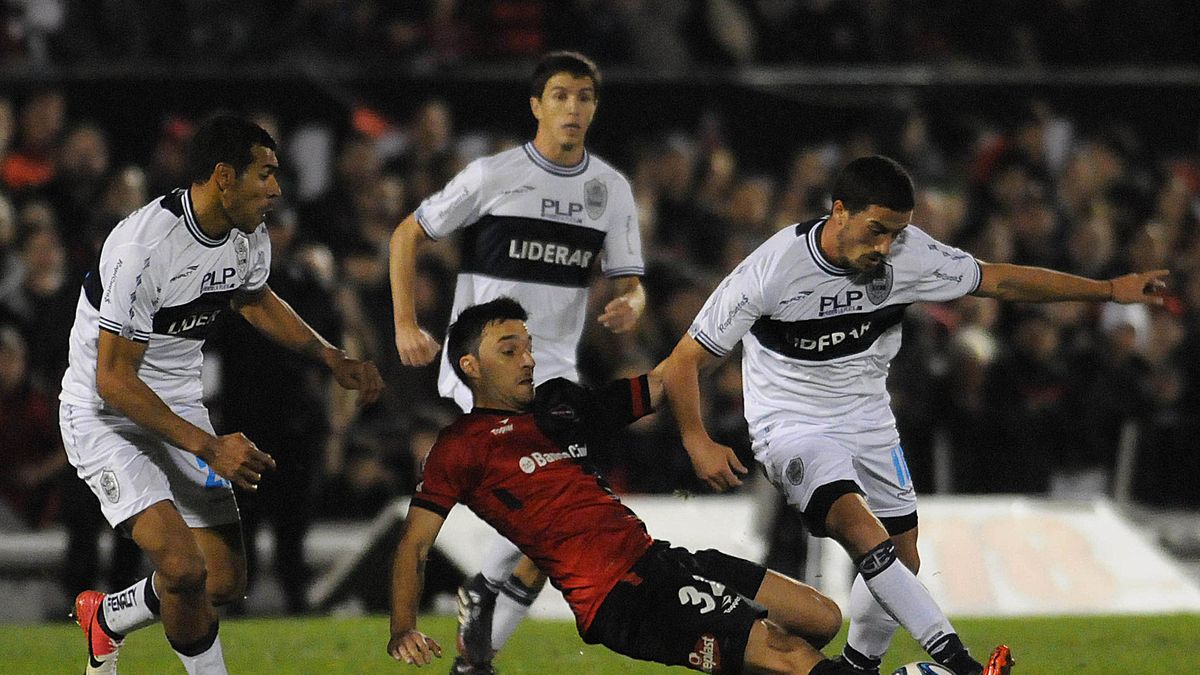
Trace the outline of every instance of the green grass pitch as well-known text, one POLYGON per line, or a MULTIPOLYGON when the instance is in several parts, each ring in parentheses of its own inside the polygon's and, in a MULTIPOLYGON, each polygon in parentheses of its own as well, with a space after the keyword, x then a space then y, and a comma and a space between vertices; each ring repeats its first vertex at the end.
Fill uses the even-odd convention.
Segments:
MULTIPOLYGON (((1010 644, 1017 662, 1013 675, 1146 675, 1200 673, 1200 614, 1138 617, 1060 617, 954 621, 973 653, 985 656, 997 642, 1010 644)), ((454 650, 454 618, 447 616, 424 617, 420 627, 444 645, 445 657, 420 670, 391 660, 384 653, 387 637, 387 618, 379 616, 362 618, 226 619, 220 633, 231 673, 363 674, 370 673, 446 673, 454 650)), ((631 675, 689 670, 633 661, 600 648, 583 644, 569 621, 526 621, 495 663, 501 675, 631 675)), ((74 624, 0 625, 0 653, 3 673, 41 674, 81 672, 86 658, 81 632, 74 624)), ((119 671, 124 675, 183 673, 183 668, 166 643, 158 626, 130 635, 122 651, 119 671)), ((921 659, 923 655, 909 637, 899 634, 886 660, 884 673, 905 662, 921 659)), ((824 652, 836 655, 844 638, 844 632, 824 652)))

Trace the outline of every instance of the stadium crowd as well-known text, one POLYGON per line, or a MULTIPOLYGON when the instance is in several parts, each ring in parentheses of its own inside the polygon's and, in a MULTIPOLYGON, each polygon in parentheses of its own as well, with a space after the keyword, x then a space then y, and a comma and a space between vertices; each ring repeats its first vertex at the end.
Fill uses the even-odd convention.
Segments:
POLYGON ((944 63, 1035 66, 1092 65, 1099 63, 1193 63, 1200 59, 1200 47, 1191 39, 1200 23, 1200 8, 1187 0, 1130 3, 1117 0, 1000 0, 983 4, 938 0, 933 2, 864 0, 482 0, 417 0, 406 2, 375 0, 279 0, 251 3, 223 0, 160 2, 68 0, 4 0, 0 5, 0 62, 79 63, 135 58, 181 63, 284 62, 297 59, 352 58, 369 63, 407 66, 423 70, 477 61, 531 58, 555 48, 579 48, 608 66, 627 65, 658 72, 682 72, 695 67, 758 64, 847 64, 944 63))
MULTIPOLYGON (((633 335, 588 329, 581 346, 581 370, 590 382, 643 372, 670 353, 717 280, 780 227, 826 214, 828 179, 847 160, 877 151, 895 157, 913 172, 920 196, 913 222, 923 229, 988 261, 1043 265, 1095 278, 1164 267, 1173 271, 1165 307, 1069 304, 1008 306, 970 296, 952 303, 910 307, 905 320, 905 343, 889 384, 917 489, 1086 496, 1112 493, 1117 477, 1130 479, 1135 499, 1154 504, 1200 508, 1200 460, 1192 448, 1200 418, 1200 157, 1153 145, 1130 125, 1091 125, 1033 99, 1015 119, 964 123, 967 137, 949 145, 933 132, 931 118, 914 106, 896 130, 786 139, 782 170, 765 170, 730 141, 733 120, 710 114, 696 128, 639 130, 601 153, 628 174, 637 200, 647 262, 648 311, 633 335), (1119 465, 1122 447, 1136 451, 1133 465, 1119 465)), ((456 129, 454 106, 431 98, 402 120, 363 106, 347 111, 346 120, 294 123, 279 112, 260 110, 253 115, 279 141, 286 204, 267 219, 273 247, 271 286, 319 331, 378 364, 388 388, 378 405, 360 410, 332 387, 320 370, 260 337, 232 312, 209 345, 208 392, 216 426, 277 444, 280 470, 242 503, 248 532, 263 518, 298 547, 310 519, 369 517, 396 495, 412 493, 420 460, 457 409, 436 395, 437 365, 406 369, 394 350, 386 254, 394 225, 470 160, 527 140, 506 129, 456 129)), ((118 122, 97 122, 61 88, 47 86, 0 98, 0 394, 1 526, 27 528, 66 523, 74 545, 86 549, 100 527, 99 513, 62 454, 54 412, 82 275, 94 266, 102 241, 119 220, 154 196, 183 185, 183 150, 197 120, 175 115, 162 120, 151 153, 122 164, 110 142, 118 122)), ((636 424, 606 469, 618 492, 702 491, 672 426, 660 416, 636 424)), ((416 295, 420 324, 442 334, 449 316, 458 251, 451 240, 423 248, 416 295)), ((433 41, 425 31, 443 11, 461 18, 458 2, 428 2, 403 11, 381 3, 357 3, 392 20, 369 24, 401 44, 406 19, 421 25, 420 48, 463 48, 462 59, 491 53, 458 33, 433 41)), ((736 358, 710 380, 706 418, 715 438, 749 456, 736 358)), ((783 7, 851 18, 870 3, 715 3, 707 11, 735 8, 747 17, 783 7)), ((676 3, 572 3, 577 8, 609 11, 616 31, 627 11, 696 18, 676 3)), ((266 4, 317 26, 324 11, 359 21, 343 2, 266 4)), ((638 41, 615 42, 597 36, 597 57, 637 65, 638 41), (601 42, 627 51, 604 52, 601 42)), ((754 25, 755 62, 788 61, 813 55, 760 51, 777 40, 754 25)), ((88 569, 64 570, 67 596, 88 585, 97 563, 92 552, 88 569)), ((484 2, 489 11, 545 12, 544 2, 484 2)), ((906 60, 866 36, 864 58, 906 60)), ((545 31, 525 47, 534 53, 554 44, 553 32, 545 31)), ((296 576, 287 588, 302 588, 306 571, 286 564, 276 571, 296 576)), ((89 4, 63 1, 65 22, 89 4)), ((592 294, 594 318, 606 299, 601 288, 592 294)), ((1066 13, 1075 3, 1049 4, 1066 13)), ((31 54, 27 39, 16 53, 31 54)))

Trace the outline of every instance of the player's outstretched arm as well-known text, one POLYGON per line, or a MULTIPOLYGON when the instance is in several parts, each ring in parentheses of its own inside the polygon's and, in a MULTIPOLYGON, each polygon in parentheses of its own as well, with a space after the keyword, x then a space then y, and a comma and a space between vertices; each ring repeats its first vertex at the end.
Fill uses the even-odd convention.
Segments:
POLYGON ((730 447, 715 443, 708 434, 702 421, 699 382, 699 372, 713 368, 721 360, 703 348, 691 337, 685 334, 668 358, 655 369, 662 377, 663 386, 687 452, 698 477, 712 489, 719 492, 741 485, 739 474, 744 475, 748 471, 730 447))
POLYGON ((1020 302, 1082 301, 1112 301, 1127 304, 1131 303, 1162 304, 1168 270, 1159 270, 1128 274, 1109 280, 1095 280, 1043 268, 1006 264, 993 264, 980 262, 981 274, 980 284, 974 295, 1020 302))
POLYGON ((311 357, 327 366, 343 388, 360 391, 359 400, 360 405, 372 404, 378 397, 383 388, 383 382, 374 364, 369 361, 350 358, 344 351, 335 347, 306 323, 293 309, 290 305, 280 298, 267 286, 257 292, 240 295, 235 300, 234 307, 255 328, 282 346, 311 357))
POLYGON ((433 656, 442 657, 442 648, 436 641, 417 630, 416 624, 419 601, 423 585, 424 568, 428 555, 444 521, 443 517, 424 508, 410 506, 405 525, 405 532, 398 545, 395 554, 391 580, 392 594, 390 628, 390 637, 387 647, 388 654, 399 661, 418 666, 429 664, 433 656))
POLYGON ((404 365, 418 367, 430 363, 440 350, 440 344, 417 324, 414 297, 417 253, 417 247, 427 236, 417 221, 415 214, 411 214, 395 228, 389 243, 389 273, 392 298, 396 349, 404 365))
POLYGON ((245 489, 255 490, 264 470, 276 468, 272 456, 262 452, 241 433, 213 436, 174 413, 150 387, 138 377, 137 371, 146 350, 146 344, 127 339, 102 329, 98 341, 96 383, 98 392, 106 404, 117 410, 141 427, 161 436, 174 445, 200 457, 220 475, 245 489))
POLYGON ((614 333, 619 334, 628 332, 634 329, 640 317, 644 312, 646 303, 645 293, 639 278, 634 276, 616 278, 613 282, 616 297, 606 304, 603 312, 597 319, 599 323, 614 333))

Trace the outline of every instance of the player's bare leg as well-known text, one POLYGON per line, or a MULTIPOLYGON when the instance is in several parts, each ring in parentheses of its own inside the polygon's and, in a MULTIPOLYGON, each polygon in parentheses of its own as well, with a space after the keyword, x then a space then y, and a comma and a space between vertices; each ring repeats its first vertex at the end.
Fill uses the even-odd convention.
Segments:
POLYGON ((159 597, 161 617, 166 636, 189 673, 225 673, 225 669, 218 636, 218 618, 207 592, 208 571, 204 554, 195 536, 171 502, 161 500, 131 519, 133 538, 146 554, 155 569, 154 582, 159 597))
POLYGON ((768 569, 754 600, 768 609, 772 622, 790 634, 803 638, 816 649, 820 649, 835 637, 842 625, 841 611, 833 601, 808 585, 768 569))
POLYGON ((895 545, 878 519, 869 511, 863 498, 858 493, 847 493, 835 500, 826 517, 826 529, 850 555, 869 591, 922 646, 934 659, 959 675, 979 675, 983 666, 971 657, 950 623, 924 587, 904 564, 899 564, 895 545))
POLYGON ((743 672, 748 673, 780 675, 838 675, 843 672, 841 668, 829 660, 806 640, 789 632, 767 618, 756 621, 751 629, 745 650, 743 672))

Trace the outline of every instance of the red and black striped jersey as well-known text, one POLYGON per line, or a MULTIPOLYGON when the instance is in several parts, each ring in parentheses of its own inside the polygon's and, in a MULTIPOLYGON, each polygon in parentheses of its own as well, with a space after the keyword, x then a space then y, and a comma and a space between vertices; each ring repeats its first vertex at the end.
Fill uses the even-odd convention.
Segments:
POLYGON ((559 377, 537 387, 534 404, 524 413, 475 408, 444 429, 428 455, 412 505, 446 516, 456 503, 464 504, 527 554, 561 591, 574 612, 580 632, 586 630, 602 600, 652 542, 643 522, 614 495, 589 465, 589 448, 598 447, 616 430, 653 411, 646 376, 615 382, 593 391, 559 377))

